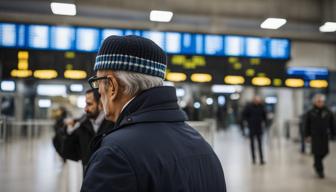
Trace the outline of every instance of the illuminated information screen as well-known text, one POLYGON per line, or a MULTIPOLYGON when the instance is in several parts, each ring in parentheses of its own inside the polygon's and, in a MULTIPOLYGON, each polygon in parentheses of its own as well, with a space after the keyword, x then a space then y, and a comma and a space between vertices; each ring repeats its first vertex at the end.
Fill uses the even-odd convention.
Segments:
POLYGON ((28 28, 28 47, 33 48, 41 49, 45 49, 49 48, 49 27, 45 25, 29 25, 28 28))
POLYGON ((324 79, 328 79, 329 75, 329 73, 328 69, 324 68, 306 67, 290 67, 287 69, 287 73, 289 76, 302 78, 306 80, 324 79))
POLYGON ((87 51, 91 52, 96 51, 98 50, 99 42, 100 42, 99 37, 99 30, 94 28, 78 28, 76 32, 76 49, 80 51, 87 51))
POLYGON ((28 24, 0 23, 0 47, 28 48, 36 49, 73 51, 96 52, 104 39, 111 35, 116 35, 120 36, 129 35, 133 35, 142 36, 153 41, 169 54, 198 55, 228 57, 226 56, 246 57, 272 59, 290 59, 291 44, 289 39, 277 38, 269 38, 245 36, 233 35, 208 34, 181 32, 156 31, 148 30, 117 29, 85 27, 61 26, 28 24))
POLYGON ((163 49, 164 49, 165 45, 165 36, 164 32, 152 31, 144 31, 143 33, 143 37, 150 39, 163 49))
POLYGON ((18 44, 16 42, 17 38, 16 29, 16 25, 14 24, 7 24, 3 23, 5 24, 0 24, 0 45, 3 46, 14 47, 18 44))
POLYGON ((239 36, 226 36, 225 39, 225 54, 229 56, 235 56, 244 55, 244 38, 239 36))
POLYGON ((54 26, 53 26, 50 28, 51 32, 51 42, 50 47, 51 49, 62 50, 70 50, 74 48, 73 45, 75 38, 75 32, 74 28, 70 27, 54 26))

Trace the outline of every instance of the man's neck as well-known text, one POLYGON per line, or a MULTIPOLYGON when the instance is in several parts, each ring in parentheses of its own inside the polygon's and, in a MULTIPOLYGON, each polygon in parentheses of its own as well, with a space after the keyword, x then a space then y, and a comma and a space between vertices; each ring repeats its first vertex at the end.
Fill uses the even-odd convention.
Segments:
POLYGON ((117 104, 119 105, 115 105, 114 107, 116 111, 116 113, 114 117, 115 118, 111 120, 114 122, 117 121, 118 118, 122 112, 126 107, 135 97, 134 95, 134 97, 123 95, 121 101, 117 104))

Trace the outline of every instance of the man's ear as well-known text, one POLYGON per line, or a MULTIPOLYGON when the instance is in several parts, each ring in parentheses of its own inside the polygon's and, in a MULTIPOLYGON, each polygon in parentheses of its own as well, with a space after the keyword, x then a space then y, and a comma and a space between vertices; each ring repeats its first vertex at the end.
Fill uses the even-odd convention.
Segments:
POLYGON ((109 94, 109 99, 110 97, 112 101, 113 100, 117 99, 118 95, 120 94, 119 91, 120 86, 118 81, 117 80, 114 76, 110 76, 109 89, 110 89, 109 94))

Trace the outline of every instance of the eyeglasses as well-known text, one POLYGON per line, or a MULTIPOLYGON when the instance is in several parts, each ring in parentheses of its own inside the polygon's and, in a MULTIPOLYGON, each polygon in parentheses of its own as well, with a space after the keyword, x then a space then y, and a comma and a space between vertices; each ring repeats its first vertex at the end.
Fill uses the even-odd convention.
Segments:
POLYGON ((93 89, 98 89, 99 87, 99 80, 108 79, 110 78, 106 76, 99 77, 95 76, 94 76, 90 78, 89 77, 88 82, 93 89))

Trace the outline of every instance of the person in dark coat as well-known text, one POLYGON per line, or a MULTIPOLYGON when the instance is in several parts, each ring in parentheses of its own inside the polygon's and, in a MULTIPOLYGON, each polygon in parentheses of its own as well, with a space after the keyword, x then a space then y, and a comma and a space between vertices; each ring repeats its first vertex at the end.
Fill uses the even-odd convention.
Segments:
POLYGON ((66 130, 66 126, 64 122, 67 116, 67 112, 65 108, 64 107, 60 107, 54 111, 55 125, 54 123, 53 127, 55 134, 52 140, 53 145, 56 151, 62 159, 65 164, 66 160, 63 156, 62 153, 62 147, 64 139, 65 132, 66 130))
POLYGON ((83 192, 99 192, 103 191, 124 192, 174 192, 183 191, 206 192, 225 192, 226 188, 224 174, 220 161, 210 146, 195 129, 186 124, 186 114, 178 107, 175 87, 162 86, 166 67, 166 56, 162 49, 149 39, 135 36, 109 36, 103 43, 98 53, 94 69, 98 75, 89 79, 91 86, 99 90, 106 118, 116 122, 114 129, 96 141, 96 151, 92 156, 87 167, 81 190, 83 192))
POLYGON ((325 106, 325 96, 320 94, 314 95, 314 104, 313 108, 309 110, 306 114, 306 118, 304 126, 305 126, 305 133, 307 140, 311 140, 312 153, 314 157, 314 167, 317 174, 320 178, 324 178, 324 173, 323 160, 329 152, 329 137, 333 138, 335 133, 334 129, 335 129, 333 113, 325 106))
POLYGON ((81 118, 77 120, 65 120, 68 127, 67 134, 63 142, 63 147, 62 154, 64 158, 76 161, 81 160, 83 165, 84 170, 92 153, 90 144, 92 140, 95 136, 103 134, 114 127, 114 123, 105 119, 101 104, 98 97, 95 97, 92 89, 86 92, 86 100, 85 115, 81 118))
POLYGON ((250 142, 252 159, 253 164, 255 164, 255 147, 254 142, 256 138, 258 144, 259 156, 260 164, 265 164, 265 162, 263 156, 262 143, 262 139, 263 129, 262 129, 266 122, 266 111, 262 103, 262 100, 260 96, 255 96, 252 103, 246 105, 246 106, 243 111, 242 117, 244 121, 246 121, 248 125, 249 131, 250 142))

